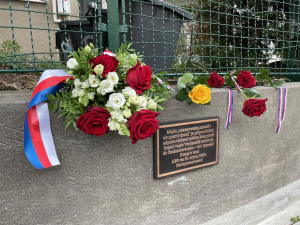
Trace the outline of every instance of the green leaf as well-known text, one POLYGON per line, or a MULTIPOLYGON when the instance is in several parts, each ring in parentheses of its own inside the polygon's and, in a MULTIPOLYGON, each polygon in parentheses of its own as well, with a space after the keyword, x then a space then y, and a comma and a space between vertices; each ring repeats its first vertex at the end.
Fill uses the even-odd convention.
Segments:
POLYGON ((78 129, 76 125, 76 122, 74 120, 73 123, 74 128, 78 131, 78 129))
POLYGON ((53 105, 53 112, 55 112, 56 111, 58 106, 58 102, 55 102, 53 105))
POLYGON ((238 76, 242 71, 242 69, 237 69, 239 70, 235 70, 237 71, 233 73, 233 76, 238 76))
POLYGON ((68 113, 67 112, 63 112, 57 117, 60 118, 64 115, 68 113))
POLYGON ((201 76, 197 77, 196 81, 194 82, 197 84, 208 84, 207 81, 211 76, 209 75, 205 75, 207 76, 201 76))
POLYGON ((225 85, 229 87, 234 87, 235 86, 235 82, 234 82, 230 80, 226 81, 226 84, 225 85))
POLYGON ((69 127, 73 120, 71 120, 66 124, 65 129, 65 130, 69 127))
POLYGON ((158 108, 162 110, 164 110, 166 109, 158 104, 157 107, 158 108))
POLYGON ((189 98, 186 100, 188 105, 191 105, 193 102, 191 98, 189 98))
POLYGON ((256 97, 260 97, 262 96, 258 93, 260 92, 258 92, 253 88, 245 88, 244 87, 243 92, 246 96, 250 98, 256 97))
POLYGON ((193 74, 189 73, 185 73, 182 77, 181 82, 185 84, 192 81, 194 77, 193 74))
POLYGON ((210 105, 210 102, 206 103, 202 105, 210 105))
POLYGON ((291 220, 290 221, 295 223, 299 221, 295 218, 291 218, 291 220))
POLYGON ((163 102, 167 100, 166 98, 162 98, 158 100, 155 102, 159 103, 163 102))
POLYGON ((189 98, 188 94, 185 89, 183 89, 179 90, 179 91, 175 97, 178 101, 184 101, 188 99, 189 98))
POLYGON ((157 73, 160 75, 168 74, 167 73, 166 71, 162 71, 162 72, 157 73))
POLYGON ((55 101, 56 99, 56 97, 54 95, 50 93, 50 95, 51 99, 55 101))
POLYGON ((56 93, 56 97, 60 100, 61 100, 61 97, 59 93, 57 91, 56 93))
POLYGON ((48 104, 48 110, 51 111, 53 107, 53 103, 52 102, 48 104))
POLYGON ((274 86, 270 77, 267 77, 266 79, 269 83, 271 86, 272 88, 274 86))
POLYGON ((269 76, 270 75, 270 71, 267 69, 261 68, 260 71, 262 80, 263 79, 267 79, 269 76))
POLYGON ((177 86, 179 90, 184 89, 182 88, 186 88, 186 84, 182 82, 182 79, 184 78, 180 77, 177 82, 177 86))
POLYGON ((47 96, 47 97, 49 101, 52 101, 52 99, 48 93, 47 96))
POLYGON ((276 80, 273 84, 274 87, 276 88, 280 88, 280 86, 281 86, 286 82, 283 80, 276 80))
POLYGON ((61 100, 59 104, 58 110, 61 111, 62 109, 63 104, 61 100))

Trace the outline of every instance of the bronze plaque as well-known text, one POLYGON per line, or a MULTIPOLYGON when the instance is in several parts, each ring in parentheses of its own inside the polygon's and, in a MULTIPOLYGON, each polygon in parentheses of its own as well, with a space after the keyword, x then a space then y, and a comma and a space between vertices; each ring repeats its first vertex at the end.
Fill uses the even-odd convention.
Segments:
POLYGON ((154 179, 159 178, 194 169, 219 163, 218 162, 219 127, 219 117, 214 117, 212 118, 206 118, 168 122, 160 123, 159 128, 154 135, 154 179))

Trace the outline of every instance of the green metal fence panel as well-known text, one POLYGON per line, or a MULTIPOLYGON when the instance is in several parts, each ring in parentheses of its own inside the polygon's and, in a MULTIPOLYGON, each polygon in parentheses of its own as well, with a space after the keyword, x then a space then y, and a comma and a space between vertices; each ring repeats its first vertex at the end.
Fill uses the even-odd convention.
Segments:
POLYGON ((38 72, 51 68, 59 68, 67 59, 65 49, 59 48, 62 43, 70 50, 77 51, 76 47, 82 47, 89 42, 93 42, 102 52, 106 47, 115 52, 122 42, 131 42, 138 53, 144 56, 145 63, 151 66, 155 72, 168 71, 167 76, 180 76, 187 72, 202 74, 216 70, 220 75, 234 69, 240 68, 258 73, 261 67, 268 68, 272 75, 287 77, 294 81, 300 80, 299 65, 299 0, 270 0, 266 1, 254 0, 152 0, 96 0, 92 1, 80 0, 71 0, 71 12, 58 13, 54 11, 53 3, 65 5, 58 0, 50 0, 40 3, 29 1, 2 0, 0 4, 0 13, 1 17, 0 26, 0 73, 15 72, 38 72), (93 10, 86 14, 86 4, 90 5, 93 10), (60 24, 54 21, 55 15, 60 19, 60 24))

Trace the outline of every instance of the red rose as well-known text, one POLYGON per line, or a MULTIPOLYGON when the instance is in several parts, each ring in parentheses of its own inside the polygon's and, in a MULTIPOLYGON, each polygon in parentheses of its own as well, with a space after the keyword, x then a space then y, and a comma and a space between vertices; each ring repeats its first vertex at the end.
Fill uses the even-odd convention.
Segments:
POLYGON ((262 114, 266 111, 266 106, 265 101, 266 103, 267 99, 249 99, 245 101, 242 111, 244 114, 250 117, 256 116, 260 116, 262 114))
POLYGON ((143 109, 142 110, 133 114, 128 120, 126 124, 130 132, 130 139, 132 139, 132 144, 134 144, 139 140, 145 139, 152 136, 155 131, 159 128, 158 125, 159 121, 155 118, 161 113, 157 113, 149 110, 143 109))
POLYGON ((86 110, 84 114, 80 116, 78 120, 76 125, 79 129, 88 134, 95 135, 99 136, 100 138, 105 132, 106 134, 109 130, 108 125, 108 120, 111 116, 109 112, 105 109, 101 107, 95 106, 91 107, 90 105, 86 110))
MULTIPOLYGON (((119 62, 115 57, 107 55, 100 55, 90 60, 90 64, 94 63, 93 64, 92 69, 96 68, 94 67, 100 64, 103 65, 104 69, 102 75, 104 77, 110 72, 115 72, 117 67, 119 63, 119 62)), ((95 74, 97 73, 93 72, 94 75, 97 75, 95 74)))
POLYGON ((151 77, 152 73, 151 68, 150 66, 141 66, 141 64, 138 60, 137 63, 134 67, 133 67, 128 70, 126 81, 130 86, 132 88, 136 91, 137 94, 142 94, 143 91, 150 88, 151 77))
POLYGON ((238 85, 244 88, 251 88, 256 86, 256 84, 255 77, 249 72, 251 71, 242 71, 237 77, 237 81, 238 85))
POLYGON ((212 71, 214 72, 208 75, 212 75, 211 76, 207 81, 211 87, 214 87, 219 88, 224 85, 224 82, 225 80, 214 71, 212 71))

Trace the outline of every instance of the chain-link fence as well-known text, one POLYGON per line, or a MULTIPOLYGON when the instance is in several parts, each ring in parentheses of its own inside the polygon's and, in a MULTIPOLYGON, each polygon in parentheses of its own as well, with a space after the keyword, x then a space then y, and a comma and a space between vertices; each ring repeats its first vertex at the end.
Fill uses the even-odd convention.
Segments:
POLYGON ((42 71, 49 68, 58 68, 68 59, 66 51, 74 51, 89 43, 94 43, 102 52, 106 47, 115 52, 122 42, 132 42, 135 50, 144 56, 145 63, 151 66, 156 72, 167 71, 168 75, 179 76, 186 72, 201 74, 215 70, 221 74, 233 69, 240 68, 257 72, 262 67, 270 69, 272 75, 285 76, 293 80, 298 80, 299 64, 298 44, 299 0, 268 1, 250 0, 221 0, 217 1, 207 0, 108 0, 88 1, 66 0, 24 0, 2 0, 0 4, 0 48, 0 72, 33 72, 42 71))

